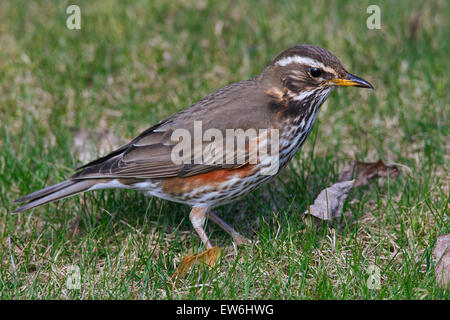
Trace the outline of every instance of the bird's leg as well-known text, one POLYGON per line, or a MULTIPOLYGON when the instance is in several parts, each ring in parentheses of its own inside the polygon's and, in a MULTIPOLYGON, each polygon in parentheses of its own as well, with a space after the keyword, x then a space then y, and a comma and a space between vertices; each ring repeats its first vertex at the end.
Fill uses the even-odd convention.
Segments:
POLYGON ((208 214, 212 221, 213 221, 217 224, 229 234, 231 235, 235 243, 239 246, 244 244, 251 243, 251 241, 241 235, 236 231, 222 219, 212 212, 209 212, 208 214))
POLYGON ((206 249, 210 249, 213 247, 210 242, 204 230, 204 225, 209 209, 208 207, 193 207, 190 213, 190 220, 195 230, 206 247, 206 249))

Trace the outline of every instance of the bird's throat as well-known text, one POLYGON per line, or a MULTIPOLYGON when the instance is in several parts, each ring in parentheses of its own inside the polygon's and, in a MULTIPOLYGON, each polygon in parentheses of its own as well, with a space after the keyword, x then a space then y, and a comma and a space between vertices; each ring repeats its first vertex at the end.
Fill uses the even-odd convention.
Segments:
POLYGON ((282 99, 277 99, 278 97, 273 96, 271 102, 270 107, 279 125, 280 133, 280 167, 283 167, 295 154, 301 147, 312 130, 319 111, 320 107, 332 91, 332 88, 322 90, 318 89, 312 92, 304 92, 294 95, 288 91, 283 93, 282 99))
POLYGON ((266 92, 270 100, 268 105, 270 111, 278 121, 290 120, 294 122, 299 122, 305 117, 310 117, 312 114, 317 112, 320 107, 332 91, 332 88, 317 88, 310 90, 306 90, 298 92, 293 92, 285 88, 284 90, 276 89, 271 89, 266 92))

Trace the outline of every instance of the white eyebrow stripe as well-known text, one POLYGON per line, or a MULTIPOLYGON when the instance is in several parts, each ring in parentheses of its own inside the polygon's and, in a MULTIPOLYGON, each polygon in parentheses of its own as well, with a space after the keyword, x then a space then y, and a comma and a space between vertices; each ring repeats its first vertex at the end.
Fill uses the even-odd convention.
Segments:
POLYGON ((277 62, 276 64, 280 66, 285 66, 292 63, 296 63, 309 65, 313 67, 317 67, 324 68, 325 66, 321 63, 316 60, 307 57, 295 56, 290 56, 282 59, 277 62))
POLYGON ((326 66, 322 63, 314 59, 306 57, 302 57, 297 55, 296 56, 292 56, 286 57, 278 61, 276 64, 280 66, 285 66, 292 63, 296 63, 301 64, 308 65, 312 67, 316 67, 326 71, 335 75, 336 75, 336 72, 331 68, 326 66))

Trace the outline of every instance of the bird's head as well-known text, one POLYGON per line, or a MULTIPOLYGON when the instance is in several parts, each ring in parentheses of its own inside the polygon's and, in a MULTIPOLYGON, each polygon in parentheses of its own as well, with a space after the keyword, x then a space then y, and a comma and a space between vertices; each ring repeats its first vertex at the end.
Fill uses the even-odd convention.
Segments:
POLYGON ((268 68, 271 72, 272 76, 281 81, 281 86, 289 91, 293 98, 300 99, 316 92, 321 92, 328 95, 333 89, 339 86, 351 86, 374 89, 369 82, 346 71, 338 59, 328 51, 317 46, 309 45, 298 45, 279 54, 271 63, 268 68))

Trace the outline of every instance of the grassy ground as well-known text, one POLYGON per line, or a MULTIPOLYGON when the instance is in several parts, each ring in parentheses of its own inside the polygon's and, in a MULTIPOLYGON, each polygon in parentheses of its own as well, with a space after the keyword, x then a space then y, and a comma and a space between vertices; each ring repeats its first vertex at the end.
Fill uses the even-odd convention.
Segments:
POLYGON ((450 299, 450 293, 436 285, 432 250, 437 236, 449 232, 449 76, 449 4, 445 1, 250 1, 160 1, 143 2, 94 1, 0 1, 0 298, 151 299, 181 298, 246 299, 450 299), (230 237, 210 222, 206 229, 213 241, 225 251, 217 267, 207 272, 196 269, 172 291, 166 284, 184 255, 201 250, 201 243, 190 227, 187 207, 132 192, 98 191, 58 202, 16 215, 10 215, 15 198, 68 177, 81 162, 73 144, 78 131, 106 130, 126 141, 153 123, 185 107, 217 88, 258 74, 274 55, 298 42, 324 46, 338 56, 348 69, 374 83, 375 91, 351 89, 335 91, 322 109, 311 138, 280 178, 236 203, 216 209, 218 214, 255 243, 235 250, 230 237), (345 216, 329 225, 307 227, 302 215, 320 191, 337 180, 339 173, 354 159, 401 164, 402 172, 396 180, 380 180, 354 192, 344 207, 345 216), (81 30, 67 30, 65 8, 74 2, 82 8, 81 30), (380 5, 382 30, 368 30, 366 24, 368 4, 380 5), (79 266, 82 278, 80 290, 69 290, 66 285, 67 271, 70 266, 79 266), (367 284, 371 264, 380 267, 380 289, 370 289, 367 284))

